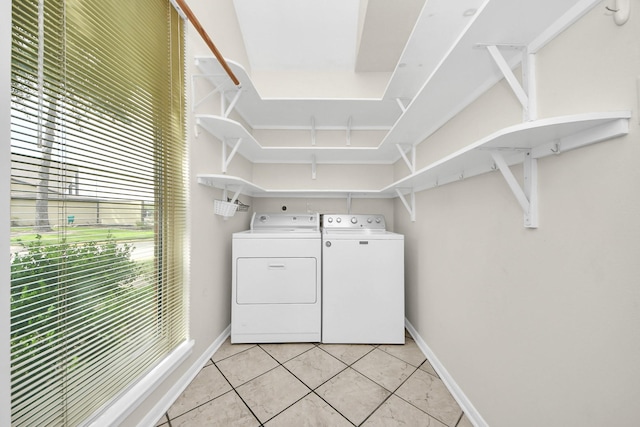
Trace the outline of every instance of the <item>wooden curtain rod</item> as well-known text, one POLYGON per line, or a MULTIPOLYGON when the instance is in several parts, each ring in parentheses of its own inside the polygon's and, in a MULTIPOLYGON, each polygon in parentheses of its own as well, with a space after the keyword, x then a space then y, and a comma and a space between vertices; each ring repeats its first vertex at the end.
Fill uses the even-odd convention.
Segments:
POLYGON ((231 69, 224 58, 206 32, 195 15, 186 3, 185 0, 175 0, 178 6, 186 16, 187 18, 192 24, 220 63, 228 75, 236 86, 240 87, 240 82, 231 69))

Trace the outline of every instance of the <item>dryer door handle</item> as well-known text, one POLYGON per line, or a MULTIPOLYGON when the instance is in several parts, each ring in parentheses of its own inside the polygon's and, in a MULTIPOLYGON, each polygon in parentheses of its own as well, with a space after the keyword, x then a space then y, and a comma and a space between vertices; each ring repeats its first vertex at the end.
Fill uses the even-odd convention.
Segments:
POLYGON ((268 267, 270 269, 284 269, 286 268, 285 264, 269 264, 268 267))

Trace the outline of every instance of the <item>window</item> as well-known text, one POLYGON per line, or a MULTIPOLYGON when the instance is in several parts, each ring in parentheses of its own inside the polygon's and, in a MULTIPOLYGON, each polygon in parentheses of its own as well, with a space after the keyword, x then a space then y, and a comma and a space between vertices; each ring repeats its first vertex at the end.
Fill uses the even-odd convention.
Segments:
POLYGON ((11 358, 12 426, 77 425, 93 417, 187 338, 183 246, 186 223, 186 171, 183 24, 168 0, 12 0, 11 195, 11 358))

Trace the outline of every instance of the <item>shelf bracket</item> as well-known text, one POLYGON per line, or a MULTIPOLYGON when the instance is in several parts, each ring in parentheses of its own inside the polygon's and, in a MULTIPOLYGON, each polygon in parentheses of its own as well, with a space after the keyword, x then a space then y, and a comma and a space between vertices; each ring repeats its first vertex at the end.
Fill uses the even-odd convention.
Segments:
POLYGON ((229 115, 237 103, 242 92, 241 90, 237 90, 231 102, 227 108, 224 107, 225 101, 224 103, 225 97, 223 93, 221 104, 222 111, 223 113, 223 117, 228 118, 229 115))
POLYGON ((415 196, 415 192, 413 188, 411 189, 410 194, 410 199, 408 202, 406 198, 402 193, 400 189, 396 188, 395 191, 410 215, 411 222, 416 222, 416 215, 415 196))
POLYGON ((409 150, 405 151, 405 148, 403 144, 397 143, 396 146, 401 155, 402 158, 412 174, 415 173, 415 169, 416 151, 415 145, 411 145, 409 150), (407 151, 411 150, 411 160, 407 156, 407 151))
POLYGON ((231 161, 237 152, 242 142, 242 138, 239 138, 233 146, 231 153, 227 157, 227 143, 226 138, 222 143, 222 173, 226 173, 229 165, 231 161))
POLYGON ((311 118, 311 145, 314 146, 316 145, 316 135, 315 118, 313 115, 311 118))
POLYGON ((316 179, 317 164, 315 155, 312 155, 311 160, 311 179, 314 180, 316 179))
MULTIPOLYGON (((200 105, 209 98, 215 94, 220 92, 220 88, 216 86, 216 88, 210 91, 199 100, 194 102, 192 106, 192 112, 195 112, 198 106, 200 105)), ((196 100, 196 87, 195 82, 196 78, 204 78, 207 76, 198 74, 191 75, 191 87, 192 99, 196 100)))
POLYGON ((535 73, 535 55, 528 53, 526 46, 510 45, 504 45, 503 47, 522 50, 522 65, 523 85, 521 85, 502 54, 501 54, 497 45, 494 44, 484 45, 502 73, 507 82, 523 107, 523 117, 524 121, 531 121, 537 118, 536 78, 535 73))
POLYGON ((352 120, 352 116, 350 116, 348 120, 346 134, 346 145, 349 146, 351 145, 351 140, 352 120))
POLYGON ((528 97, 522 86, 521 86, 516 77, 496 45, 487 45, 486 47, 491 56, 510 86, 516 96, 524 108, 527 108, 528 104, 528 97))
POLYGON ((407 107, 403 102, 401 98, 395 98, 396 102, 400 108, 403 114, 407 109, 407 107))
POLYGON ((538 206, 537 183, 537 159, 533 158, 530 151, 525 153, 524 164, 524 184, 522 188, 513 174, 502 154, 496 151, 492 151, 491 154, 496 166, 500 171, 524 212, 524 226, 527 228, 538 228, 538 206))
POLYGON ((522 53, 522 74, 523 88, 528 97, 528 103, 527 107, 523 109, 523 121, 533 121, 538 119, 537 112, 537 89, 536 66, 536 55, 529 52, 528 48, 525 48, 522 53))
POLYGON ((234 193, 233 197, 230 200, 228 196, 228 190, 229 192, 227 185, 224 185, 223 192, 223 200, 231 203, 235 203, 239 196, 242 192, 243 191, 245 186, 244 185, 240 185, 234 193))

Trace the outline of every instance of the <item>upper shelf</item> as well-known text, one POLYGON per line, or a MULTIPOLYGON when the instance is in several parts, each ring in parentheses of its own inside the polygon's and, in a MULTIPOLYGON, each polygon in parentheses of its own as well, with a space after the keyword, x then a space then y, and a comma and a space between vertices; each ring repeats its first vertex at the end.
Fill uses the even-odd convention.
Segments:
MULTIPOLYGON (((310 129, 313 125, 317 129, 345 129, 351 123, 352 129, 389 130, 401 114, 401 110, 395 100, 369 99, 265 99, 261 97, 245 69, 240 64, 227 59, 230 68, 242 83, 241 93, 235 108, 247 124, 255 129, 310 129)), ((226 97, 231 101, 235 95, 236 89, 215 57, 196 57, 196 64, 200 71, 215 87, 227 92, 226 97)))
MULTIPOLYGON (((235 109, 253 129, 378 129, 390 130, 377 148, 359 147, 262 147, 248 132, 231 128, 230 121, 202 115, 198 117, 200 124, 219 138, 242 138, 247 140, 239 146, 239 152, 253 162, 309 162, 314 154, 318 163, 393 163, 402 158, 396 144, 417 145, 502 78, 503 74, 484 46, 496 45, 511 68, 520 63, 523 51, 534 52, 554 37, 594 5, 598 0, 540 0, 528 2, 515 2, 511 0, 486 0, 481 4, 476 0, 469 0, 470 10, 477 9, 474 15, 452 25, 444 46, 450 45, 447 49, 419 48, 431 41, 424 36, 429 34, 432 17, 438 18, 437 2, 443 0, 430 0, 425 6, 383 98, 379 99, 262 99, 243 67, 232 61, 227 62, 243 84, 235 109), (415 86, 423 83, 416 96, 415 86), (433 57, 425 57, 427 50, 433 57), (414 95, 413 99, 404 99, 414 95)), ((236 89, 215 58, 200 57, 196 59, 200 71, 233 103, 236 89)))
POLYGON ((523 52, 534 53, 596 4, 598 0, 542 0, 519 2, 511 0, 487 0, 478 10, 473 21, 461 35, 442 61, 428 78, 416 96, 382 142, 382 144, 408 143, 417 144, 425 139, 502 78, 503 74, 486 49, 487 45, 496 45, 511 68, 521 63, 523 52))

